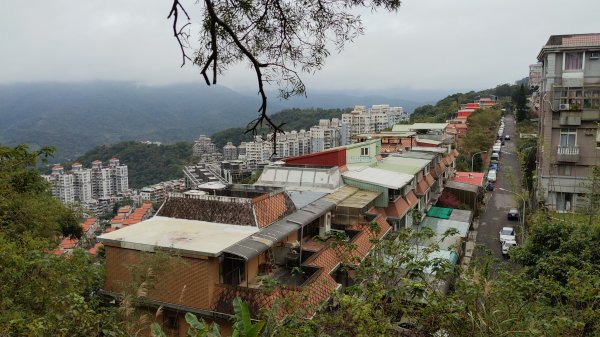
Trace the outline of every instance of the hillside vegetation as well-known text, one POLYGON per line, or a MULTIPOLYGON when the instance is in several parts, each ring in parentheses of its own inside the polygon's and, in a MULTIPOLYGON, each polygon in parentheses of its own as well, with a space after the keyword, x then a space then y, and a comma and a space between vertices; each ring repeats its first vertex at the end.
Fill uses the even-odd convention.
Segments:
POLYGON ((192 157, 192 144, 187 142, 180 142, 170 145, 160 145, 162 146, 142 144, 138 142, 129 141, 110 145, 103 145, 95 148, 87 152, 76 160, 84 165, 84 167, 90 167, 93 160, 100 160, 107 163, 110 158, 115 157, 119 158, 121 163, 128 166, 129 180, 129 187, 138 188, 157 183, 162 181, 175 179, 183 177, 182 170, 183 166, 193 162, 192 157))
POLYGON ((503 84, 495 87, 496 88, 477 91, 471 91, 467 93, 457 93, 450 95, 439 101, 434 105, 426 105, 416 108, 411 116, 411 122, 443 122, 454 117, 459 109, 461 104, 465 104, 474 101, 476 97, 494 95, 499 97, 501 107, 509 107, 507 99, 511 98, 515 96, 520 86, 516 84, 512 85, 508 84, 503 84))

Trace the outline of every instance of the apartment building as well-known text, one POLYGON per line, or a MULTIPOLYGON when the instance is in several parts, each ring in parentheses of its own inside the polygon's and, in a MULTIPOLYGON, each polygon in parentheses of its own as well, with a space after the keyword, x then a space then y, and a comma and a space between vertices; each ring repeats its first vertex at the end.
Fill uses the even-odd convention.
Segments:
POLYGON ((73 181, 74 181, 74 176, 70 174, 66 174, 62 165, 56 165, 52 167, 52 171, 51 175, 45 178, 52 184, 52 195, 63 203, 67 204, 75 202, 75 193, 73 181))
POLYGON ((567 212, 581 206, 579 196, 586 191, 586 179, 591 173, 591 166, 600 164, 600 133, 598 125, 600 118, 600 33, 588 34, 556 35, 551 36, 536 57, 542 66, 542 75, 539 90, 540 98, 540 109, 538 163, 538 173, 539 199, 552 209, 567 212))
POLYGON ((109 162, 108 166, 104 167, 101 161, 97 160, 92 163, 92 168, 84 168, 81 163, 73 163, 70 171, 66 171, 61 165, 55 165, 52 169, 52 173, 44 177, 52 184, 52 194, 64 203, 72 203, 77 202, 98 214, 102 214, 107 207, 107 204, 111 204, 111 200, 129 193, 128 178, 128 169, 126 165, 122 165, 117 158, 112 158, 109 162))
POLYGON ((231 142, 227 142, 227 143, 223 148, 223 159, 226 160, 237 160, 238 158, 238 150, 236 146, 231 142))
POLYGON ((75 200, 83 203, 88 202, 93 199, 92 194, 92 177, 91 170, 83 168, 82 164, 78 163, 73 163, 72 166, 73 184, 75 200))
POLYGON ((389 105, 375 105, 368 109, 364 106, 355 106, 353 110, 349 113, 342 114, 342 123, 349 125, 349 130, 347 136, 349 139, 356 135, 383 131, 401 122, 408 120, 408 114, 405 114, 401 107, 389 107, 389 105))
MULTIPOLYGON (((337 118, 332 118, 331 120, 321 119, 318 124, 310 128, 310 152, 318 152, 335 147, 348 144, 347 136, 348 124, 343 123, 337 118)), ((300 153, 295 155, 301 155, 300 153)))

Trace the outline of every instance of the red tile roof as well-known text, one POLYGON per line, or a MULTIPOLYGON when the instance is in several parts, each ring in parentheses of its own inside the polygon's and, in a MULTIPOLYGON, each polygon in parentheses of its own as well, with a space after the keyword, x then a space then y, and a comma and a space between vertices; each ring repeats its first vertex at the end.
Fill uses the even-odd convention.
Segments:
POLYGON ((63 249, 73 249, 77 245, 79 241, 78 239, 64 238, 63 238, 60 244, 60 247, 63 249))
POLYGON ((455 176, 450 180, 454 181, 469 184, 479 186, 483 186, 484 174, 485 173, 475 172, 456 172, 455 176))
POLYGON ((93 247, 88 250, 88 252, 94 255, 96 254, 98 249, 102 246, 103 246, 102 243, 96 243, 93 247))
POLYGON ((406 200, 410 207, 411 207, 417 204, 418 203, 418 199, 414 193, 413 191, 410 191, 405 197, 406 200))
POLYGON ((402 218, 406 213, 410 207, 410 206, 406 200, 402 197, 399 197, 395 202, 391 203, 389 203, 387 208, 386 208, 384 213, 390 216, 397 218, 402 218))
POLYGON ((430 186, 428 184, 426 180, 427 179, 423 179, 417 183, 416 193, 421 195, 426 193, 430 186))
POLYGON ((266 194, 255 198, 252 201, 256 217, 258 227, 263 228, 280 219, 289 209, 286 198, 283 192, 282 192, 272 196, 266 194))
POLYGON ((84 233, 87 233, 90 229, 96 222, 97 219, 93 217, 91 218, 89 218, 83 223, 81 225, 82 228, 84 233))
POLYGON ((431 170, 430 173, 426 176, 425 177, 426 182, 428 183, 429 187, 433 186, 435 180, 434 179, 431 173, 431 170))
POLYGON ((581 34, 569 36, 562 37, 562 46, 579 46, 592 45, 596 45, 600 44, 600 34, 594 33, 596 34, 581 34))

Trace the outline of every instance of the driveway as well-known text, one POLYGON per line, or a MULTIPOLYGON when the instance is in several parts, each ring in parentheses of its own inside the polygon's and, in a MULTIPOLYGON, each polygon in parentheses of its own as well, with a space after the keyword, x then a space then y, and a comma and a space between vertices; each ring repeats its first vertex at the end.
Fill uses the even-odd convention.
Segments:
POLYGON ((510 208, 517 207, 517 201, 518 197, 511 193, 499 190, 498 187, 510 190, 519 190, 520 186, 521 174, 516 153, 515 138, 515 120, 512 116, 505 116, 505 126, 504 135, 511 135, 511 140, 505 142, 502 151, 497 180, 495 184, 495 190, 492 192, 486 192, 486 203, 483 214, 479 217, 479 223, 476 230, 476 243, 484 245, 490 249, 495 257, 502 258, 501 247, 499 240, 499 232, 503 226, 514 227, 517 231, 517 241, 520 245, 520 221, 507 221, 507 214, 510 208))

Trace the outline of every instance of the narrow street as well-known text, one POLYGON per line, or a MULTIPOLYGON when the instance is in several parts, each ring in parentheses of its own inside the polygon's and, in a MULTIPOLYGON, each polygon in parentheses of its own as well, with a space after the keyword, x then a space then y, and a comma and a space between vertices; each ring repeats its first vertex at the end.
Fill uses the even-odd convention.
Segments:
POLYGON ((514 227, 517 232, 517 242, 521 245, 521 236, 520 221, 507 221, 507 214, 510 208, 518 207, 521 211, 521 206, 517 204, 518 197, 511 193, 499 189, 513 190, 520 189, 521 174, 517 157, 515 141, 516 137, 515 130, 515 119, 511 114, 505 117, 505 128, 504 135, 510 135, 511 140, 505 141, 501 154, 497 181, 493 192, 486 192, 484 211, 479 218, 479 222, 473 229, 473 235, 477 244, 487 246, 493 253, 494 257, 502 258, 501 247, 499 240, 499 232, 504 226, 514 227))

